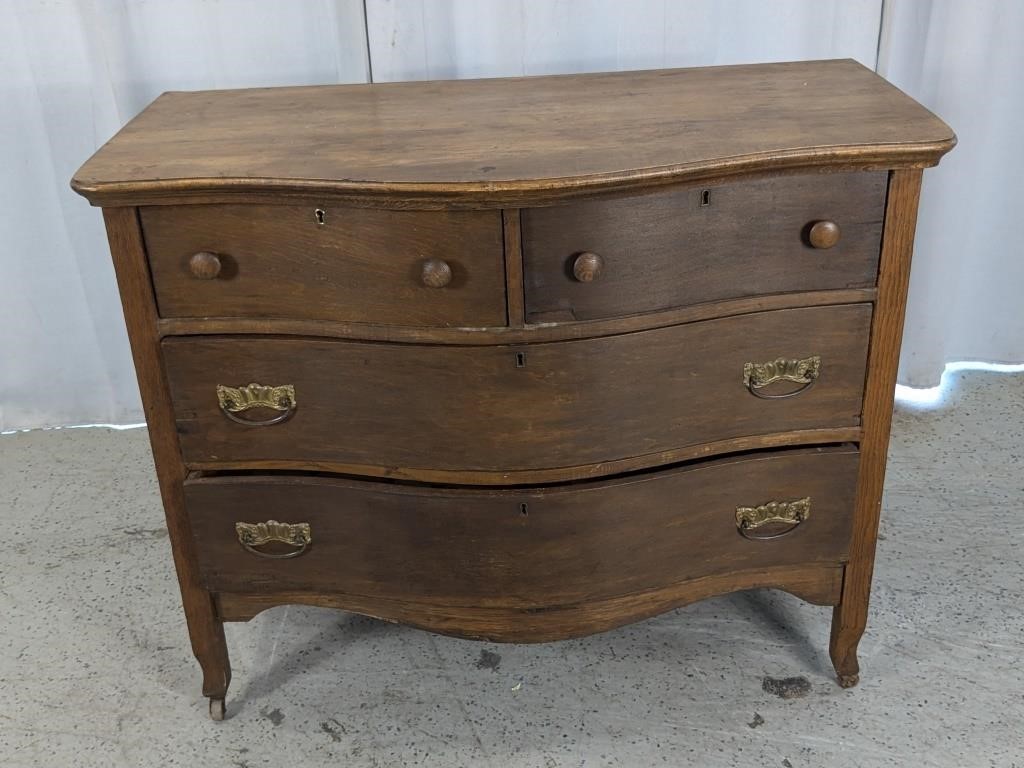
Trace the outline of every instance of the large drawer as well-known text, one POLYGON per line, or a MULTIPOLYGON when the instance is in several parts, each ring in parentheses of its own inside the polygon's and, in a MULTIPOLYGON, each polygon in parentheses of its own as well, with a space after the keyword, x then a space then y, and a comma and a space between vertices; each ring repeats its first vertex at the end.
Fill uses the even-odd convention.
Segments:
POLYGON ((561 206, 525 210, 521 213, 527 319, 531 322, 586 320, 648 312, 753 295, 872 286, 876 280, 887 180, 884 171, 776 177, 746 182, 718 182, 639 196, 579 202, 561 206))
POLYGON ((453 604, 541 607, 640 592, 704 576, 777 566, 844 561, 847 555, 858 460, 857 449, 846 447, 779 451, 713 461, 631 478, 558 487, 506 490, 434 488, 303 475, 202 477, 185 482, 185 497, 203 577, 209 589, 235 592, 318 591, 453 604), (772 501, 771 514, 788 520, 758 525, 772 501), (272 520, 284 525, 251 529, 272 520), (264 543, 259 534, 284 539, 264 543))
POLYGON ((160 314, 164 317, 214 317, 293 318, 413 326, 504 326, 507 321, 501 212, 392 211, 308 205, 209 205, 141 207, 141 220, 160 314))
POLYGON ((577 466, 656 453, 716 440, 804 429, 854 427, 859 424, 871 305, 860 304, 772 311, 601 338, 519 346, 459 347, 255 337, 198 337, 165 339, 163 349, 184 460, 194 466, 243 461, 333 462, 376 467, 499 472, 577 466), (756 388, 788 367, 773 362, 790 359, 789 372, 799 379, 802 366, 817 358, 818 378, 802 384, 785 381, 756 388), (277 411, 257 405, 269 397, 277 411), (794 392, 790 398, 763 399, 794 392), (246 421, 272 422, 256 427, 246 421))

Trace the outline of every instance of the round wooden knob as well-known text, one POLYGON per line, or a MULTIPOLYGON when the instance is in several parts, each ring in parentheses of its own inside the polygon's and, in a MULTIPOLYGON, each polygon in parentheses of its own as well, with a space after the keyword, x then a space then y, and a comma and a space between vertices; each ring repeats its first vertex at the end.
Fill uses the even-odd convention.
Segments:
POLYGON ((215 279, 220 274, 222 266, 220 258, 216 254, 208 252, 198 252, 191 257, 189 261, 189 266, 192 276, 198 279, 207 280, 215 279))
POLYGON ((576 279, 580 282, 591 282, 601 275, 604 267, 604 260, 600 255, 590 252, 585 252, 578 255, 573 263, 573 273, 576 279))
POLYGON ((809 229, 808 236, 809 241, 813 248, 822 249, 826 249, 831 248, 839 242, 840 236, 840 228, 835 222, 827 220, 815 222, 809 229))
POLYGON ((428 259, 423 262, 421 276, 423 284, 428 287, 435 288, 442 288, 450 284, 453 275, 451 267, 446 261, 439 259, 428 259))

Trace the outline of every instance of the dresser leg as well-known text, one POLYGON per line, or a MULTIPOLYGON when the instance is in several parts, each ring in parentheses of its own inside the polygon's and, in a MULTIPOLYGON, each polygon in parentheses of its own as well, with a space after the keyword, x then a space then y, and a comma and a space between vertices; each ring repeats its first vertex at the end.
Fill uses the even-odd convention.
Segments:
POLYGON ((844 688, 854 687, 859 681, 859 663, 857 657, 857 649, 865 628, 866 610, 856 610, 849 601, 834 607, 830 641, 830 656, 836 671, 839 685, 844 688))
POLYGON ((231 670, 222 627, 218 627, 219 638, 217 638, 213 646, 205 648, 201 654, 197 652, 196 657, 200 664, 203 675, 203 695, 212 699, 219 699, 223 709, 223 704, 231 678, 231 670))
POLYGON ((188 626, 194 655, 200 665, 203 675, 202 692, 210 701, 210 717, 215 720, 224 720, 226 694, 231 678, 231 667, 222 622, 217 618, 213 602, 208 593, 201 591, 201 596, 186 596, 184 587, 183 594, 188 626))

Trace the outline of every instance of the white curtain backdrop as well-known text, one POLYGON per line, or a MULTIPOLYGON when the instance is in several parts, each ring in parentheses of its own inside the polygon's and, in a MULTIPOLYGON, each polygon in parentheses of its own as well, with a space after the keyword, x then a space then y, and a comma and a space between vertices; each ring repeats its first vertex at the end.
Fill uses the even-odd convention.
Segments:
POLYGON ((1020 149, 1024 131, 1024 1, 1011 0, 887 0, 877 71, 940 115, 957 132, 959 144, 936 169, 925 172, 899 381, 918 388, 936 385, 946 362, 977 361, 1015 364, 1024 363, 1024 240, 1021 236, 1021 206, 1024 199, 1024 154, 1020 149))
POLYGON ((915 385, 934 384, 948 359, 1024 360, 1024 312, 1015 294, 1024 274, 1012 228, 1024 170, 1013 140, 1021 129, 1024 3, 1005 0, 876 0, 417 0, 21 0, 0 0, 0 320, 0 430, 86 423, 128 423, 142 420, 136 385, 99 213, 68 189, 68 180, 83 160, 163 90, 486 76, 848 57, 874 67, 947 119, 960 134, 961 144, 939 170, 926 177, 902 380, 915 385))

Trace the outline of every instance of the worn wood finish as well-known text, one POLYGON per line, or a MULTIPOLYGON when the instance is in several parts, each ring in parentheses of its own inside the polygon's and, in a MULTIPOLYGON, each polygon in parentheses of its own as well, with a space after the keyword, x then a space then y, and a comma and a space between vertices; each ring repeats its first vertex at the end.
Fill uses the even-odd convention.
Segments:
POLYGON ((956 141, 948 126, 896 88, 853 60, 845 60, 505 79, 164 93, 77 172, 71 186, 97 204, 182 201, 194 194, 261 193, 363 196, 379 204, 453 204, 467 199, 505 207, 520 207, 597 191, 625 190, 769 168, 814 168, 847 164, 863 166, 933 165, 956 141))
POLYGON ((845 561, 858 463, 856 447, 795 450, 724 459, 647 475, 563 487, 504 490, 424 488, 305 476, 240 476, 202 477, 185 482, 185 494, 205 585, 213 591, 332 591, 391 600, 536 611, 664 588, 683 581, 738 571, 845 561), (260 523, 271 519, 310 526, 313 544, 297 558, 266 559, 240 547, 235 522, 260 523), (756 542, 745 538, 737 531, 736 508, 810 497, 811 515, 780 538, 756 542))
POLYGON ((508 313, 508 325, 514 328, 521 328, 525 323, 522 250, 521 241, 521 218, 519 209, 508 209, 503 211, 503 227, 505 252, 506 286, 508 313))
POLYGON ((500 326, 506 323, 502 222, 498 212, 447 212, 384 211, 309 205, 230 205, 147 207, 140 210, 160 314, 164 317, 269 317, 415 326, 500 326), (189 265, 197 252, 216 252, 222 265, 214 279, 197 280, 189 265))
POLYGON ((659 194, 584 202, 522 211, 527 317, 530 322, 589 320, 763 294, 873 286, 877 271, 887 174, 875 172, 826 174, 771 178, 731 184, 721 182, 666 191, 659 194), (817 221, 835 219, 843 229, 842 241, 825 253, 809 243, 809 231, 817 221))
MULTIPOLYGON (((828 291, 816 291, 758 296, 701 304, 658 312, 574 323, 547 323, 523 326, 520 314, 518 327, 483 327, 429 328, 270 318, 179 318, 160 319, 159 324, 162 337, 225 334, 319 337, 375 341, 465 346, 504 344, 523 344, 600 337, 772 310, 873 302, 878 292, 873 286, 869 288, 828 291)), ((518 291, 521 297, 521 272, 518 291)), ((510 291, 515 284, 509 281, 510 291)))
POLYGON ((859 679, 857 647, 866 627, 896 382, 922 174, 919 170, 897 170, 891 174, 886 216, 886 232, 883 245, 878 283, 879 295, 871 331, 870 354, 863 415, 864 435, 861 442, 862 460, 857 489, 855 526, 851 546, 851 557, 845 571, 841 603, 834 611, 830 645, 830 654, 843 688, 855 685, 859 679))
POLYGON ((849 305, 762 313, 591 340, 510 347, 431 347, 331 341, 232 338, 165 339, 163 344, 183 454, 187 463, 284 459, 461 471, 502 472, 604 462, 736 437, 802 429, 851 427, 859 425, 870 305, 849 305), (251 382, 273 386, 294 385, 299 406, 291 419, 269 427, 245 427, 224 417, 215 396, 217 385, 244 386, 251 382), (743 384, 744 364, 814 355, 823 359, 821 380, 795 398, 768 401, 753 396, 743 384))
POLYGON ((222 623, 216 612, 212 597, 203 587, 199 576, 193 540, 183 494, 183 483, 186 473, 182 461, 161 357, 154 299, 137 212, 134 208, 106 208, 103 212, 141 394, 167 526, 193 652, 203 672, 203 694, 222 703, 232 676, 222 623))
POLYGON ((216 595, 219 614, 227 621, 246 621, 263 611, 279 605, 306 604, 355 612, 448 635, 497 642, 545 642, 594 634, 657 615, 699 600, 736 591, 768 587, 789 592, 809 602, 820 605, 834 605, 839 598, 843 567, 834 564, 818 563, 808 565, 776 567, 704 577, 641 593, 554 607, 543 611, 531 611, 513 607, 467 606, 428 603, 420 600, 409 602, 337 593, 297 592, 221 593, 216 595))

